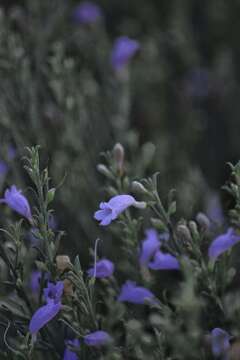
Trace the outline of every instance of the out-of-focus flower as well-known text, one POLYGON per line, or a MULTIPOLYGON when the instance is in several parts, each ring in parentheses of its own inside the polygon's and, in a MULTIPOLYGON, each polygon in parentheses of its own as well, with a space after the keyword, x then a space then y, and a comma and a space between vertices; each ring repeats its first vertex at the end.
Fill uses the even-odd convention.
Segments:
POLYGON ((74 20, 82 24, 91 24, 96 22, 101 19, 104 16, 100 7, 94 3, 89 1, 85 1, 78 5, 75 9, 73 15, 74 20))
POLYGON ((32 216, 30 206, 26 197, 22 194, 21 190, 18 190, 15 185, 11 185, 10 189, 6 189, 3 199, 0 199, 0 203, 4 203, 8 205, 11 209, 17 212, 21 215, 25 217, 29 220, 31 220, 32 216))
POLYGON ((7 157, 9 161, 14 160, 14 158, 15 158, 17 154, 17 150, 16 150, 15 146, 11 145, 9 145, 7 151, 7 157))
POLYGON ((112 276, 112 275, 114 271, 114 264, 110 261, 106 259, 102 259, 96 263, 96 267, 93 267, 88 270, 88 275, 92 277, 94 276, 97 278, 104 278, 112 276))
POLYGON ((111 54, 111 63, 112 67, 116 70, 120 70, 121 69, 126 65, 127 65, 130 60, 136 53, 139 50, 140 46, 139 42, 130 38, 126 36, 122 36, 118 38, 117 38, 114 43, 111 54))
POLYGON ((47 288, 45 288, 43 292, 44 294, 45 300, 48 302, 53 300, 56 303, 60 302, 61 298, 63 293, 64 285, 62 281, 58 281, 56 284, 49 282, 47 288))
POLYGON ((220 199, 218 194, 214 192, 212 192, 207 196, 206 203, 206 214, 210 220, 214 222, 214 223, 221 224, 224 222, 224 216, 222 207, 220 199))
POLYGON ((137 284, 131 281, 127 281, 122 287, 119 297, 118 296, 118 301, 123 302, 127 302, 137 304, 143 304, 148 301, 153 302, 154 298, 154 294, 149 290, 143 287, 135 285, 137 284))
POLYGON ((96 211, 94 215, 94 218, 99 221, 100 221, 100 225, 105 226, 109 225, 112 221, 116 219, 119 215, 129 207, 132 206, 139 208, 144 208, 146 207, 146 203, 142 202, 137 202, 132 196, 128 195, 117 195, 113 197, 107 202, 104 202, 100 203, 100 210, 96 211))
POLYGON ((221 358, 225 360, 227 360, 227 352, 230 347, 230 342, 231 336, 224 330, 220 328, 214 328, 211 332, 211 346, 213 355, 216 357, 222 356, 221 358))
POLYGON ((191 70, 187 76, 186 83, 186 92, 189 97, 196 98, 205 98, 209 95, 210 87, 210 83, 209 72, 207 69, 203 68, 195 68, 191 70))
POLYGON ((210 246, 208 250, 208 254, 210 258, 215 259, 220 255, 229 249, 233 246, 238 242, 240 241, 240 236, 235 234, 234 229, 230 228, 226 233, 219 236, 214 239, 210 246))
POLYGON ((5 161, 1 160, 0 161, 0 177, 5 177, 9 169, 9 167, 5 161))
POLYGON ((50 213, 48 220, 48 224, 49 228, 53 230, 57 230, 58 226, 58 221, 55 215, 51 214, 50 213))
POLYGON ((148 267, 153 270, 178 270, 179 268, 179 263, 177 259, 173 256, 170 254, 164 253, 160 251, 157 251, 152 262, 149 262, 148 267))
MULTIPOLYGON (((78 360, 79 358, 76 353, 72 351, 66 346, 64 353, 64 357, 63 360, 78 360)), ((73 339, 75 340, 67 340, 66 344, 78 348, 80 347, 80 341, 77 339, 73 339)))
POLYGON ((40 288, 40 282, 41 276, 41 272, 37 270, 36 270, 31 273, 30 283, 30 287, 32 291, 33 294, 37 294, 39 292, 40 288))
POLYGON ((60 281, 55 284, 49 282, 47 288, 44 289, 44 296, 46 300, 47 304, 39 308, 34 314, 31 319, 29 326, 29 330, 31 334, 35 334, 44 326, 54 318, 58 313, 61 309, 61 298, 63 291, 63 282, 60 281))
POLYGON ((142 243, 142 247, 139 260, 141 265, 146 265, 150 260, 153 256, 157 250, 159 250, 161 243, 160 243, 158 234, 156 230, 154 229, 149 229, 144 233, 146 233, 146 237, 144 241, 142 243))
POLYGON ((112 340, 111 336, 106 332, 101 330, 99 330, 88 334, 85 336, 84 337, 84 343, 89 346, 97 347, 102 346, 109 344, 112 340))

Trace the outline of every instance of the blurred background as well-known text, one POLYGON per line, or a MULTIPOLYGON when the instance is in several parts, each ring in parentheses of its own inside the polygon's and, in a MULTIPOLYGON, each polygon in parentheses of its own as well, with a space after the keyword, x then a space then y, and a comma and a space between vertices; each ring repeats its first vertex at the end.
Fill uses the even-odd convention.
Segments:
MULTIPOLYGON (((1 195, 5 188, 14 183, 26 192, 30 183, 23 169, 21 160, 25 146, 40 144, 42 148, 43 164, 48 164, 53 185, 61 184, 54 203, 57 226, 67 232, 61 251, 85 253, 99 234, 99 229, 93 218, 98 202, 106 198, 103 187, 103 179, 96 169, 97 163, 104 161, 99 154, 113 147, 116 142, 121 142, 125 147, 128 160, 132 162, 132 175, 138 179, 160 170, 160 191, 164 196, 171 187, 177 188, 180 214, 189 218, 201 210, 221 217, 221 208, 226 206, 218 190, 226 181, 228 173, 226 162, 236 162, 240 157, 239 135, 240 131, 240 75, 239 20, 240 2, 236 0, 180 0, 127 0, 115 1, 107 0, 95 1, 98 10, 96 16, 87 21, 79 16, 79 7, 84 3, 67 0, 21 0, 1 0, 0 11, 0 188, 1 195), (120 72, 113 68, 111 61, 111 56, 116 40, 121 36, 126 36, 139 42, 139 48, 120 72)), ((2 207, 0 220, 3 224, 8 209, 2 207)))

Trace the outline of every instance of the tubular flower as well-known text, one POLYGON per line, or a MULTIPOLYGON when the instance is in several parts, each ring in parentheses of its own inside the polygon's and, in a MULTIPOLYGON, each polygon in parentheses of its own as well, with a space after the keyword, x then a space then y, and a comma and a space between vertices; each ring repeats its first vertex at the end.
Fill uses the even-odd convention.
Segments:
POLYGON ((100 221, 100 225, 105 226, 109 225, 113 220, 117 219, 117 217, 129 207, 132 206, 139 208, 143 208, 147 205, 143 202, 137 202, 134 198, 133 196, 127 195, 119 195, 112 197, 108 202, 104 202, 100 203, 100 210, 96 211, 94 215, 94 218, 99 221, 100 221))
POLYGON ((104 346, 105 345, 109 344, 112 340, 111 336, 106 332, 101 330, 100 330, 87 334, 84 338, 84 343, 89 346, 96 347, 104 346))
POLYGON ((231 336, 224 330, 220 328, 214 328, 211 332, 211 344, 212 352, 215 357, 223 356, 223 360, 228 359, 227 354, 227 352, 230 347, 230 342, 231 336))
POLYGON ((208 250, 208 254, 210 258, 215 259, 220 255, 229 249, 233 246, 238 242, 240 241, 240 236, 235 234, 234 229, 230 228, 226 233, 219 236, 214 239, 210 246, 208 250))
POLYGON ((55 286, 53 283, 48 282, 48 287, 44 289, 44 294, 47 304, 39 308, 34 314, 30 322, 29 326, 29 330, 31 334, 35 334, 44 326, 54 318, 58 313, 61 309, 61 298, 63 291, 63 284, 60 280, 55 286))
POLYGON ((157 251, 155 254, 153 261, 148 263, 149 268, 153 270, 178 270, 179 268, 179 263, 177 259, 173 256, 170 254, 164 253, 160 251, 157 251))
POLYGON ((116 70, 120 70, 126 65, 127 65, 130 60, 140 48, 140 45, 138 41, 131 39, 127 36, 123 36, 116 39, 112 49, 111 57, 111 61, 112 67, 116 70))
POLYGON ((102 18, 103 16, 102 12, 99 6, 89 1, 85 1, 75 8, 73 15, 74 20, 82 24, 91 24, 96 22, 102 18))
POLYGON ((110 261, 106 259, 102 259, 104 260, 101 260, 96 263, 96 267, 90 268, 88 271, 88 275, 92 277, 101 278, 111 277, 114 271, 114 264, 110 261))
POLYGON ((160 243, 158 234, 156 230, 154 229, 149 229, 144 233, 146 233, 146 237, 144 241, 142 243, 142 247, 139 260, 141 265, 146 265, 150 260, 157 250, 159 250, 161 243, 160 243))
POLYGON ((11 185, 10 189, 6 189, 3 199, 0 199, 0 203, 5 203, 13 210, 17 212, 21 215, 25 217, 29 220, 31 220, 32 216, 30 206, 26 197, 22 194, 21 190, 18 190, 15 185, 11 185))
POLYGON ((154 294, 149 290, 143 287, 135 285, 137 284, 131 281, 127 281, 122 287, 119 297, 118 296, 118 301, 123 302, 127 302, 137 304, 143 304, 147 301, 149 301, 149 299, 152 303, 154 299, 154 294))

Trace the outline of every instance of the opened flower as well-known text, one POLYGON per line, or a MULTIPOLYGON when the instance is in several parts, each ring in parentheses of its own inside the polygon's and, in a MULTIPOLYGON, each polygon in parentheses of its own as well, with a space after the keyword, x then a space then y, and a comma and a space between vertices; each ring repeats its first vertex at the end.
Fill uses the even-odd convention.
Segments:
POLYGON ((64 288, 63 282, 59 281, 56 285, 52 283, 48 283, 48 287, 44 289, 44 294, 47 304, 39 308, 34 314, 30 322, 29 326, 29 330, 32 335, 37 333, 40 329, 53 319, 59 312, 61 309, 61 298, 63 291, 63 286, 64 288))
POLYGON ((8 205, 11 209, 17 212, 21 215, 25 217, 29 220, 31 220, 32 216, 30 206, 26 197, 22 194, 21 190, 18 190, 14 184, 10 188, 5 191, 3 199, 0 199, 0 203, 4 203, 8 205))
POLYGON ((179 268, 179 263, 177 259, 173 256, 171 254, 165 253, 164 253, 159 250, 159 251, 156 252, 154 258, 152 262, 149 262, 148 267, 153 270, 178 270, 179 268))
POLYGON ((156 230, 154 229, 150 229, 146 230, 146 236, 145 240, 142 243, 142 247, 139 260, 141 265, 146 265, 150 260, 153 256, 157 250, 159 250, 161 243, 160 243, 158 234, 156 230))
POLYGON ((96 347, 103 346, 109 344, 112 340, 111 336, 106 332, 101 330, 100 330, 87 334, 84 338, 84 343, 89 346, 96 347))
POLYGON ((101 278, 111 277, 114 271, 114 264, 110 261, 106 259, 104 259, 97 262, 95 267, 89 269, 88 271, 88 275, 92 277, 101 278))
POLYGON ((104 202, 100 203, 100 210, 96 211, 94 215, 94 218, 99 221, 100 221, 100 225, 105 226, 109 225, 113 220, 117 219, 117 217, 129 207, 132 206, 139 208, 144 208, 146 207, 146 203, 142 202, 137 202, 134 198, 133 196, 127 195, 119 195, 112 197, 108 202, 104 202))
POLYGON ((231 336, 224 330, 220 328, 214 328, 211 333, 211 344, 212 352, 215 357, 223 356, 225 357, 222 358, 227 359, 227 352, 230 347, 230 342, 231 336))
POLYGON ((226 233, 221 235, 214 239, 210 246, 208 250, 208 254, 211 259, 215 259, 220 255, 231 248, 233 246, 238 242, 240 241, 240 236, 235 234, 234 229, 230 228, 226 233))
POLYGON ((119 70, 123 68, 126 64, 127 65, 130 60, 140 48, 139 42, 130 38, 126 36, 122 36, 117 39, 116 40, 113 46, 112 52, 111 55, 111 62, 112 66, 115 70, 119 70))
POLYGON ((99 6, 89 1, 84 1, 86 2, 83 2, 78 6, 75 8, 73 16, 75 21, 76 21, 83 24, 89 24, 97 22, 97 21, 103 17, 102 11, 101 10, 99 6))
POLYGON ((122 287, 121 292, 118 298, 118 301, 123 302, 127 302, 137 304, 143 304, 148 301, 149 301, 153 302, 154 296, 154 294, 149 290, 143 287, 135 285, 137 284, 131 281, 127 281, 122 287))
MULTIPOLYGON (((63 360, 78 360, 79 358, 76 353, 71 350, 66 346, 64 353, 64 357, 63 360)), ((80 344, 79 340, 77 339, 73 339, 75 340, 69 340, 65 343, 68 345, 70 345, 74 347, 79 348, 80 344)))

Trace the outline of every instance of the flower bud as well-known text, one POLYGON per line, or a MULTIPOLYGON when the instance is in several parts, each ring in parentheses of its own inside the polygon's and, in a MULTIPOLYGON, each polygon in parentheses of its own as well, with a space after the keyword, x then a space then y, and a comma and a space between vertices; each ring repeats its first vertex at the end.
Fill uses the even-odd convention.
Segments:
POLYGON ((191 239, 191 234, 187 226, 182 224, 179 224, 177 227, 177 234, 181 237, 183 237, 186 241, 190 242, 192 238, 191 239))
POLYGON ((148 194, 148 190, 139 182, 137 181, 133 181, 132 183, 132 187, 133 191, 141 194, 148 194))
POLYGON ((71 263, 69 256, 65 255, 58 255, 56 258, 56 262, 57 270, 61 272, 63 272, 68 269, 70 269, 72 264, 71 263))
POLYGON ((65 279, 63 280, 64 288, 64 295, 67 296, 73 296, 73 284, 69 279, 65 279))
POLYGON ((139 202, 137 201, 132 205, 136 208, 141 209, 145 209, 147 207, 147 203, 145 202, 139 202))
POLYGON ((206 215, 204 214, 205 213, 199 212, 196 217, 196 220, 200 226, 204 231, 208 231, 210 228, 210 221, 206 215))
POLYGON ((194 238, 198 238, 199 236, 199 234, 196 222, 194 221, 190 221, 189 223, 189 227, 194 238))
POLYGON ((108 178, 112 178, 113 177, 111 173, 107 167, 103 164, 98 164, 97 167, 97 169, 100 173, 108 178))
POLYGON ((124 158, 125 152, 123 147, 120 143, 116 143, 113 149, 113 156, 117 166, 117 169, 120 175, 122 175, 124 171, 124 158))

